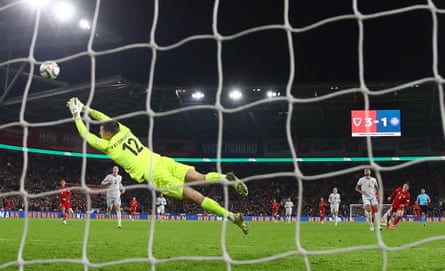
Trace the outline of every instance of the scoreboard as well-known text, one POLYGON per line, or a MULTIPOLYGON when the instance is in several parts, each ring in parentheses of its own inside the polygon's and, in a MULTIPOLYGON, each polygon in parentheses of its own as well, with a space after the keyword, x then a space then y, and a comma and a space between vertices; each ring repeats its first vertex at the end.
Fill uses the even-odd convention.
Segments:
POLYGON ((401 136, 401 127, 400 110, 351 110, 351 134, 353 137, 370 136, 401 136))

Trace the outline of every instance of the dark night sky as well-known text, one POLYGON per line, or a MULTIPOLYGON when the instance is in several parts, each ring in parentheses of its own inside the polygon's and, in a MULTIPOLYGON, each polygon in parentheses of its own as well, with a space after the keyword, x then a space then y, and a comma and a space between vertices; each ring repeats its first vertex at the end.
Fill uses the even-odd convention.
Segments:
MULTIPOLYGON (((353 1, 291 0, 289 4, 289 26, 298 31, 290 35, 293 48, 289 47, 288 33, 281 28, 258 31, 222 41, 223 91, 236 87, 247 90, 253 99, 252 88, 282 88, 288 84, 290 73, 290 49, 294 53, 295 71, 293 94, 296 98, 320 96, 334 92, 329 87, 337 84, 346 88, 359 85, 359 25, 356 18, 345 18, 300 31, 304 28, 336 16, 354 15, 353 1), (315 91, 306 85, 320 87, 315 91)), ((357 8, 364 15, 383 15, 376 17, 363 19, 364 41, 363 48, 364 78, 368 86, 405 83, 433 76, 433 49, 432 30, 433 14, 437 16, 438 27, 439 73, 444 73, 443 30, 445 23, 445 11, 433 13, 426 8, 427 0, 359 0, 357 8), (415 10, 384 16, 382 12, 415 6, 415 10)), ((162 48, 157 50, 151 106, 155 112, 165 111, 184 106, 174 91, 177 87, 192 90, 197 88, 207 90, 208 104, 214 104, 218 82, 217 63, 217 42, 213 34, 213 0, 160 0, 154 42, 162 48), (172 48, 164 49, 194 35, 207 35, 211 38, 193 40, 172 48)), ((133 44, 150 44, 154 1, 142 0, 105 0, 100 2, 96 33, 92 45, 96 80, 120 74, 131 82, 142 83, 134 92, 131 88, 108 95, 97 94, 93 99, 94 105, 106 106, 113 115, 126 113, 145 108, 145 92, 153 56, 150 48, 133 48, 111 53, 110 50, 133 44), (127 99, 122 103, 115 103, 115 99, 127 99)), ((34 51, 36 61, 55 59, 63 69, 58 79, 69 86, 90 81, 92 59, 89 54, 67 59, 88 49, 89 33, 81 31, 75 24, 59 24, 47 9, 43 9, 34 51)), ((350 137, 350 109, 363 109, 363 98, 359 92, 307 104, 298 104, 294 112, 293 127, 298 136, 331 136, 350 137)), ((432 87, 427 86, 419 90, 409 88, 402 92, 370 97, 370 106, 377 108, 400 108, 404 115, 404 131, 408 135, 442 135, 442 131, 437 93, 432 87)), ((218 8, 216 26, 218 34, 225 38, 255 27, 269 25, 284 26, 284 0, 221 0, 218 8)), ((5 60, 28 56, 35 22, 35 14, 22 3, 0 11, 0 67, 5 60)), ((287 104, 271 103, 266 106, 252 108, 259 124, 252 123, 248 110, 233 115, 233 126, 238 129, 237 123, 245 117, 246 123, 239 132, 251 136, 253 129, 264 128, 266 135, 275 128, 283 137, 287 104), (276 127, 259 127, 276 123, 276 127)), ((203 128, 215 129, 214 112, 197 112, 192 121, 208 118, 208 122, 197 123, 190 129, 199 134, 203 128)), ((92 20, 96 1, 80 0, 73 2, 82 6, 76 16, 92 20)), ((7 99, 23 95, 24 84, 16 84, 7 99)), ((169 122, 156 131, 174 134, 169 128, 184 129, 169 122)), ((64 94, 47 97, 56 100, 57 110, 63 110, 64 94)), ((26 104, 28 112, 39 112, 38 105, 26 104)), ((34 80, 31 89, 33 93, 38 91, 39 80, 34 80)), ((239 105, 223 101, 221 105, 233 108, 239 105)), ((445 8, 445 1, 435 0, 439 8, 445 8)), ((0 0, 0 9, 13 0, 0 0)), ((16 105, 13 118, 20 116, 16 105)), ((12 67, 18 69, 22 63, 13 63, 12 67)), ((146 119, 141 126, 146 131, 146 119)), ((230 117, 225 117, 226 123, 230 123, 230 117)), ((61 118, 56 114, 51 118, 61 118)), ((89 88, 83 95, 88 95, 89 88)))
MULTIPOLYGON (((372 81, 391 80, 413 80, 432 75, 432 62, 431 13, 427 10, 420 10, 364 21, 365 41, 364 47, 365 73, 366 79, 372 81)), ((296 82, 358 81, 358 28, 356 20, 343 20, 324 25, 308 31, 292 35, 295 56, 296 82)), ((270 30, 249 34, 234 40, 224 41, 223 46, 223 62, 225 81, 229 84, 243 83, 276 84, 286 84, 289 72, 289 57, 286 33, 282 30, 270 30)), ((191 42, 179 48, 160 53, 157 69, 157 83, 166 84, 172 81, 185 84, 198 82, 211 83, 216 81, 216 43, 212 40, 191 42)), ((212 12, 212 3, 208 1, 195 1, 191 4, 180 1, 161 1, 156 41, 160 45, 170 45, 188 36, 196 34, 211 34, 212 12)), ((219 9, 218 32, 223 35, 230 35, 257 26, 271 24, 283 24, 283 1, 252 1, 222 1, 219 9)), ((333 1, 291 1, 289 21, 293 27, 302 27, 330 17, 352 13, 352 2, 344 1, 340 4, 333 1)), ((384 1, 372 1, 375 6, 358 4, 363 14, 408 6, 412 4, 425 4, 427 1, 391 1, 391 7, 384 1)), ((147 38, 151 23, 144 13, 140 13, 141 30, 125 34, 127 27, 121 27, 121 34, 129 41, 142 41, 147 38)))
MULTIPOLYGON (((413 80, 432 75, 432 18, 430 10, 423 9, 364 21, 364 45, 365 79, 371 81, 382 81, 413 80)), ((295 58, 295 82, 325 82, 358 81, 358 25, 355 19, 335 21, 301 33, 292 34, 295 58)), ((236 39, 224 41, 222 46, 224 81, 226 85, 286 85, 289 74, 289 51, 286 31, 278 29, 251 33, 236 39)), ((192 41, 171 50, 158 51, 155 75, 155 85, 215 86, 217 81, 216 42, 212 39, 192 41)), ((118 0, 101 1, 97 30, 98 37, 93 42, 94 50, 99 51, 135 43, 149 42, 153 18, 153 1, 134 0, 129 3, 118 0)), ((169 46, 191 35, 212 34, 213 1, 201 0, 190 1, 164 0, 159 2, 159 15, 155 39, 158 46, 169 46)), ((252 27, 273 24, 283 24, 284 1, 231 0, 220 2, 217 25, 220 35, 231 35, 252 27)), ((36 45, 35 56, 37 60, 56 59, 87 50, 88 34, 82 34, 73 26, 60 25, 42 12, 41 25, 36 45)), ((129 50, 97 57, 97 78, 120 73, 132 79, 146 83, 152 54, 148 48, 129 50)), ((289 20, 292 27, 300 28, 330 17, 353 13, 352 1, 319 1, 290 1, 289 20)), ((13 35, 9 39, 22 45, 11 49, 10 56, 24 56, 28 55, 34 17, 24 13, 22 4, 2 12, 12 15, 13 35)), ((73 82, 89 76, 90 57, 81 57, 61 63, 64 72, 59 79, 73 82)), ((396 1, 358 1, 358 8, 363 15, 418 4, 425 5, 427 1, 400 0, 396 1)), ((77 1, 83 7, 81 12, 92 19, 95 1, 77 1)), ((445 15, 439 15, 439 26, 443 25, 445 15)), ((444 41, 439 37, 439 49, 444 41)), ((442 72, 444 60, 440 64, 442 72)))

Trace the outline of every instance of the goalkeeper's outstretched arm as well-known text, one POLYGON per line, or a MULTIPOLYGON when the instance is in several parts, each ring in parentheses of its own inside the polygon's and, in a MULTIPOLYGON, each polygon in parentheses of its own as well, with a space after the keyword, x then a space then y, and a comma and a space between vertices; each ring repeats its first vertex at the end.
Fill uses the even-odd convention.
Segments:
MULTIPOLYGON (((106 121, 111 120, 113 119, 111 118, 105 114, 97 110, 90 108, 84 107, 87 111, 90 117, 96 120, 102 121, 106 121)), ((119 122, 117 122, 121 130, 122 129, 128 129, 126 126, 119 122)))
POLYGON ((92 118, 96 120, 102 121, 111 120, 111 118, 105 114, 97 110, 91 108, 87 108, 85 107, 89 115, 92 118))
POLYGON ((105 152, 108 146, 108 141, 109 140, 103 139, 88 131, 83 121, 79 118, 80 119, 75 119, 75 124, 78 131, 81 137, 87 140, 88 144, 100 151, 105 152))
POLYGON ((77 97, 73 97, 67 102, 67 106, 70 110, 74 118, 76 127, 81 137, 87 140, 90 145, 100 151, 104 152, 108 146, 108 140, 100 138, 94 134, 89 132, 79 114, 83 111, 88 110, 89 115, 90 114, 98 120, 109 120, 110 118, 104 114, 96 110, 92 109, 87 109, 83 104, 77 97))

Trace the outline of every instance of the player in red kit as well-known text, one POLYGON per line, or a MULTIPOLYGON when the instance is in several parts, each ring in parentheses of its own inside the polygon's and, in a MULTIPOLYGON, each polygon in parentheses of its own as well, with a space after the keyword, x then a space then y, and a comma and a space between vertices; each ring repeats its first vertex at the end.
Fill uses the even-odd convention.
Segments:
POLYGON ((279 219, 279 216, 278 211, 280 207, 280 203, 277 202, 276 199, 273 199, 272 206, 272 214, 273 218, 275 221, 276 223, 279 219))
POLYGON ((392 230, 399 222, 404 213, 404 209, 409 206, 410 200, 409 185, 408 183, 404 183, 402 187, 397 188, 392 192, 388 198, 388 202, 392 200, 392 204, 390 213, 387 218, 387 228, 392 230), (390 221, 394 213, 396 213, 396 217, 392 226, 390 223, 390 221))
POLYGON ((319 203, 318 208, 319 206, 320 217, 320 221, 323 225, 326 220, 326 216, 325 218, 326 212, 326 208, 328 205, 328 203, 323 199, 325 198, 321 197, 319 203))
POLYGON ((130 202, 130 206, 131 220, 133 221, 136 216, 137 207, 138 205, 138 200, 137 202, 136 197, 133 197, 131 201, 130 202))
POLYGON ((65 180, 61 180, 60 184, 58 196, 60 202, 60 206, 62 211, 63 224, 66 224, 67 214, 67 213, 71 213, 72 214, 73 212, 70 201, 71 194, 70 190, 69 190, 65 180))

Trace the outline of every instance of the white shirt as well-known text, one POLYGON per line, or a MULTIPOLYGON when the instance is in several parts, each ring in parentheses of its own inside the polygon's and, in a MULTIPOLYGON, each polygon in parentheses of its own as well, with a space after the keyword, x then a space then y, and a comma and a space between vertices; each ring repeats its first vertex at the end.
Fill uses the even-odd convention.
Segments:
POLYGON ((108 174, 104 179, 101 184, 104 185, 108 185, 107 196, 108 197, 120 197, 121 193, 121 191, 123 188, 121 175, 117 174, 119 175, 108 174))
POLYGON ((163 206, 167 205, 166 199, 163 197, 157 197, 156 201, 156 205, 159 206, 163 206))
POLYGON ((336 205, 340 204, 341 200, 340 194, 338 193, 331 193, 328 198, 328 202, 332 205, 336 205))
POLYGON ((362 191, 363 191, 362 195, 362 199, 366 199, 368 200, 373 199, 376 197, 376 193, 377 181, 374 177, 369 177, 368 179, 365 175, 364 177, 362 177, 358 180, 357 185, 360 186, 362 191))
POLYGON ((284 206, 286 209, 292 209, 294 207, 294 203, 292 201, 288 200, 286 200, 284 206))

